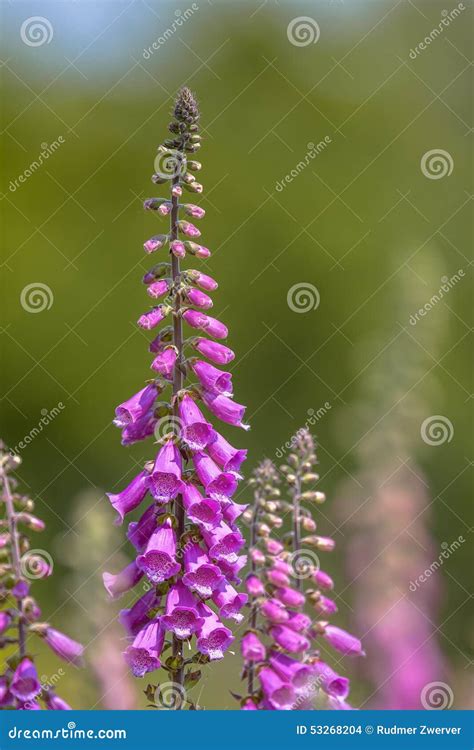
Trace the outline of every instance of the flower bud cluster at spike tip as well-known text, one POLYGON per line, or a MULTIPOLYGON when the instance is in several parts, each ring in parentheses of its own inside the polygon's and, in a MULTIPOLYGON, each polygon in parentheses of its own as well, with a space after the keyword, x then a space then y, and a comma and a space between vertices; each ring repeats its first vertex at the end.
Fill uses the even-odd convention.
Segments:
POLYGON ((314 501, 314 495, 323 496, 312 488, 318 477, 312 470, 317 461, 313 437, 307 430, 299 430, 286 464, 278 472, 269 459, 262 462, 249 482, 254 494, 254 505, 243 514, 250 528, 250 550, 251 568, 246 580, 251 612, 248 628, 241 639, 241 651, 244 663, 244 676, 247 680, 247 694, 241 697, 241 710, 299 710, 320 708, 334 710, 352 709, 347 701, 350 686, 348 679, 336 670, 343 656, 364 656, 360 640, 326 620, 337 612, 335 601, 329 596, 335 584, 329 574, 320 569, 320 560, 316 553, 334 550, 334 542, 327 537, 301 536, 301 530, 315 532, 316 524, 309 509, 304 503, 314 501), (332 667, 323 660, 319 652, 324 641, 324 653, 328 644, 334 649, 336 660, 332 667), (292 531, 277 539, 276 534, 286 519, 291 520, 292 531))
POLYGON ((20 457, 9 452, 4 443, 0 439, 0 523, 2 529, 0 551, 1 560, 0 567, 0 649, 8 648, 10 655, 2 661, 0 672, 0 709, 13 710, 70 710, 70 706, 47 684, 41 684, 33 655, 37 648, 29 641, 35 636, 41 637, 53 652, 66 662, 81 666, 84 649, 81 644, 51 627, 48 623, 40 622, 42 612, 30 591, 30 583, 52 574, 52 559, 47 552, 38 550, 30 552, 25 530, 42 531, 45 527, 44 523, 29 513, 34 509, 33 501, 17 491, 17 481, 13 474, 21 464, 20 457))
MULTIPOLYGON (((243 422, 245 407, 233 401, 232 375, 220 367, 235 359, 232 350, 213 339, 226 339, 229 330, 221 321, 204 313, 214 304, 209 294, 218 288, 216 280, 197 269, 180 267, 191 254, 194 266, 197 259, 210 257, 208 249, 187 238, 200 237, 201 231, 184 217, 200 220, 206 213, 198 204, 179 202, 183 191, 202 192, 193 174, 201 168, 200 163, 187 159, 201 145, 198 130, 199 111, 193 94, 185 87, 178 94, 169 130, 173 136, 159 146, 153 183, 168 186, 169 195, 144 201, 152 222, 165 219, 169 224, 145 243, 146 252, 163 251, 168 255, 142 278, 148 294, 160 303, 142 314, 137 324, 144 329, 153 329, 166 319, 166 324, 148 346, 153 358, 150 365, 156 376, 116 408, 115 424, 122 432, 123 445, 152 437, 149 460, 125 488, 108 496, 117 515, 116 523, 122 524, 128 514, 139 510, 140 516, 129 524, 127 537, 135 549, 134 559, 119 573, 103 573, 104 585, 113 600, 137 586, 143 591, 136 602, 119 614, 129 640, 123 655, 133 675, 143 678, 163 666, 167 672, 165 679, 181 687, 184 698, 175 708, 196 708, 185 687, 195 684, 201 674, 187 665, 221 659, 234 639, 229 623, 241 621, 248 594, 237 591, 241 570, 248 560, 242 552, 245 542, 237 522, 248 507, 233 501, 247 451, 233 446, 216 428, 214 416, 229 424, 247 429, 243 422), (192 328, 199 328, 203 336, 193 336, 192 328)), ((160 696, 159 685, 147 687, 148 693, 160 696)))

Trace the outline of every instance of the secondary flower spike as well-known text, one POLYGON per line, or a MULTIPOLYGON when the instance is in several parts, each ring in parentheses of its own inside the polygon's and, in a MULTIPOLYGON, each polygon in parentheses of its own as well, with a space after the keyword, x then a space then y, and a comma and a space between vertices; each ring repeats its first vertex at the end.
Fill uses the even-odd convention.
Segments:
POLYGON ((338 627, 327 622, 327 618, 337 612, 336 604, 328 595, 334 587, 333 579, 320 568, 319 553, 332 551, 335 546, 332 539, 313 535, 316 525, 311 512, 304 504, 319 504, 325 496, 313 488, 319 477, 314 471, 316 456, 313 438, 306 429, 298 432, 286 465, 279 467, 288 490, 285 498, 279 490, 279 474, 268 459, 258 467, 249 483, 254 488, 254 505, 243 514, 250 527, 250 547, 251 569, 246 581, 246 587, 250 597, 251 615, 248 627, 241 640, 241 651, 244 663, 244 675, 247 679, 247 694, 241 697, 241 710, 299 710, 320 708, 334 710, 346 710, 352 708, 347 701, 350 687, 348 678, 338 674, 337 668, 343 656, 364 656, 361 642, 355 637, 338 627), (293 529, 279 541, 270 535, 282 527, 285 516, 293 529), (334 651, 334 666, 322 661, 321 650, 326 655, 329 645, 334 651))
MULTIPOLYGON (((188 88, 182 88, 176 100, 168 137, 158 148, 152 182, 168 189, 165 197, 148 198, 144 205, 149 221, 167 221, 168 227, 151 228, 144 246, 145 252, 164 256, 142 277, 152 308, 142 311, 137 325, 146 331, 157 328, 149 345, 152 377, 137 386, 137 392, 117 407, 114 423, 122 432, 122 444, 127 445, 151 438, 148 461, 108 498, 121 524, 129 513, 138 515, 128 525, 127 537, 135 549, 134 559, 120 572, 103 574, 104 586, 112 599, 127 594, 127 607, 119 614, 128 640, 123 656, 133 675, 142 678, 164 667, 163 681, 176 685, 174 709, 195 708, 192 697, 185 692, 202 676, 196 665, 223 658, 234 638, 230 625, 241 622, 248 595, 238 590, 239 572, 246 564, 246 556, 241 554, 245 541, 236 523, 247 507, 231 500, 241 479, 240 468, 246 457, 246 450, 235 446, 219 433, 233 431, 224 424, 247 428, 242 422, 245 407, 233 401, 233 388, 231 373, 221 367, 234 360, 234 351, 216 340, 228 337, 228 330, 223 322, 207 313, 214 304, 210 294, 218 288, 217 280, 193 267, 183 267, 190 255, 193 265, 211 255, 207 247, 196 242, 202 231, 196 225, 206 213, 195 201, 204 189, 193 174, 202 166, 191 157, 200 148, 199 113, 195 97, 188 88), (130 602, 130 590, 137 586, 137 600, 130 602), (194 194, 193 202, 187 202, 183 196, 187 191, 194 194)), ((160 685, 149 685, 145 691, 150 700, 162 708, 160 685)))
POLYGON ((32 642, 35 636, 41 637, 52 651, 65 662, 82 667, 84 646, 41 620, 41 611, 30 590, 30 583, 49 576, 52 572, 52 558, 43 549, 29 552, 30 546, 25 531, 30 528, 34 531, 43 531, 44 523, 31 514, 34 508, 33 501, 18 491, 16 478, 12 475, 22 463, 20 457, 10 453, 0 439, 0 528, 6 532, 0 535, 1 547, 3 555, 0 570, 0 649, 9 649, 8 658, 3 659, 0 671, 0 709, 13 710, 70 710, 70 706, 54 692, 48 683, 43 685, 44 677, 40 679, 36 664, 36 645, 32 642))

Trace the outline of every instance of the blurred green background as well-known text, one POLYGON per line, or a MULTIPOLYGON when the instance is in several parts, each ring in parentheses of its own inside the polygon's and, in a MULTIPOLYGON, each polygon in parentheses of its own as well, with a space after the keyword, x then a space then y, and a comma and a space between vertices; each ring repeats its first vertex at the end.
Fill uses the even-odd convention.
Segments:
MULTIPOLYGON (((150 373, 146 338, 134 323, 148 304, 140 279, 150 264, 141 243, 158 230, 158 220, 142 211, 141 200, 159 193, 150 182, 156 146, 166 135, 172 96, 184 82, 196 92, 202 109, 204 206, 203 241, 214 253, 202 268, 219 280, 214 309, 230 328, 229 342, 238 354, 233 369, 237 400, 248 405, 251 433, 224 432, 236 445, 249 447, 248 473, 262 457, 276 458, 297 428, 327 403, 313 429, 319 442, 321 485, 329 499, 321 512, 320 532, 335 535, 339 550, 326 565, 345 592, 338 623, 349 624, 355 597, 344 561, 350 530, 338 528, 337 497, 362 467, 364 442, 396 428, 408 455, 423 468, 432 500, 430 525, 437 544, 470 534, 471 363, 469 341, 472 292, 470 279, 471 153, 469 66, 472 10, 469 6, 420 54, 409 54, 452 9, 443 0, 314 2, 200 2, 39 1, 2 3, 3 50, 2 173, 2 438, 14 448, 56 407, 61 412, 22 450, 21 477, 49 528, 33 545, 50 550, 56 564, 54 577, 34 587, 47 618, 93 647, 104 634, 120 639, 112 625, 115 609, 106 604, 100 581, 101 569, 117 570, 124 532, 115 530, 103 490, 121 489, 151 451, 151 444, 123 448, 111 421, 115 406, 137 390, 150 373), (427 445, 419 434, 422 422, 435 414, 450 421, 453 437, 439 445, 427 445), (320 34, 316 43, 292 44, 286 31, 292 20, 305 15, 317 21, 320 34), (48 42, 34 47, 22 41, 21 25, 34 15, 46 18, 53 32, 48 42), (319 305, 304 312, 287 303, 289 290, 300 282, 318 289, 319 305), (409 320, 459 268, 465 275, 415 326, 409 320), (451 173, 436 180, 422 172, 422 157, 441 148, 451 173), (50 307, 31 314, 20 301, 23 289, 44 284, 50 307), (44 164, 15 188, 14 183, 43 148, 59 140, 60 145, 44 164), (327 145, 281 189, 276 187, 325 136, 327 145), (400 388, 386 389, 381 375, 394 373, 403 368, 400 388), (157 50, 145 52, 161 36, 157 50)), ((469 599, 469 544, 465 544, 444 566, 437 638, 448 663, 457 707, 463 707, 473 628, 469 599)), ((228 689, 238 689, 239 656, 229 656, 206 680, 200 704, 210 707, 234 707, 228 689)), ((83 673, 67 667, 58 691, 77 708, 100 708, 101 689, 91 665, 83 673)), ((372 691, 353 666, 354 704, 360 705, 372 691)), ((47 675, 57 672, 57 662, 44 652, 41 671, 47 675)), ((137 705, 145 706, 141 682, 135 681, 137 705)))

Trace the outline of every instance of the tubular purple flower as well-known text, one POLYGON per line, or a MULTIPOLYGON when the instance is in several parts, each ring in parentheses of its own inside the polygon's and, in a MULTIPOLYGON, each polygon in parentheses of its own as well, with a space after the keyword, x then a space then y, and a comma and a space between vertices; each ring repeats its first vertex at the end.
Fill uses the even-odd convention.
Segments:
POLYGON ((242 464, 246 460, 247 454, 247 450, 243 449, 236 449, 219 433, 215 431, 215 440, 207 446, 207 450, 211 458, 226 472, 234 472, 238 473, 242 464))
POLYGON ((312 621, 305 613, 301 612, 294 612, 290 611, 288 620, 285 625, 290 628, 296 632, 303 633, 309 630, 312 621))
POLYGON ((204 623, 204 619, 200 615, 198 611, 198 602, 186 586, 179 580, 169 591, 166 603, 166 613, 161 619, 162 624, 165 629, 173 632, 176 637, 180 639, 185 639, 189 638, 194 634, 200 631, 204 623))
POLYGON ((195 238, 202 236, 200 230, 194 225, 187 221, 183 220, 178 222, 178 230, 188 237, 195 238))
POLYGON ((163 234, 155 235, 145 242, 143 246, 145 251, 148 253, 154 252, 164 246, 168 240, 168 236, 163 234))
POLYGON ((360 640, 340 628, 332 625, 326 624, 324 628, 323 635, 324 637, 333 648, 346 655, 353 656, 365 656, 360 640))
POLYGON ((188 273, 190 274, 192 279, 198 286, 207 291, 215 291, 218 287, 218 283, 211 277, 199 271, 189 271, 188 273))
POLYGON ((321 595, 315 604, 315 608, 318 613, 326 615, 330 615, 336 613, 338 610, 337 606, 335 602, 327 597, 321 595))
POLYGON ((281 570, 277 569, 269 569, 267 572, 267 580, 275 586, 281 587, 290 585, 290 580, 287 574, 281 570))
POLYGON ((140 317, 138 321, 138 325, 145 330, 150 330, 154 328, 165 318, 169 311, 168 308, 163 305, 160 305, 145 313, 140 317))
POLYGON ((310 641, 305 637, 300 634, 293 631, 289 628, 283 625, 276 625, 270 629, 270 635, 280 647, 292 653, 301 653, 309 649, 310 645, 310 641))
POLYGON ((162 297, 167 294, 170 288, 170 283, 167 279, 164 279, 153 282, 147 286, 147 294, 154 299, 158 299, 162 297))
POLYGON ((81 644, 62 633, 50 627, 48 627, 45 634, 44 639, 48 646, 62 659, 77 666, 81 666, 83 663, 83 658, 84 648, 81 644))
POLYGON ((181 565, 176 560, 176 534, 170 522, 166 521, 152 534, 148 543, 144 554, 138 556, 136 564, 141 571, 145 573, 148 579, 154 584, 158 584, 176 575, 181 569, 181 565))
POLYGON ((243 615, 239 612, 248 600, 248 596, 237 592, 228 582, 223 581, 214 590, 212 594, 212 599, 219 609, 219 616, 226 619, 233 619, 238 622, 243 621, 243 615))
POLYGON ((181 481, 182 465, 182 459, 179 450, 172 440, 168 440, 158 453, 152 473, 150 477, 150 491, 155 500, 163 503, 168 502, 176 497, 183 490, 183 482, 181 481))
POLYGON ((8 612, 4 611, 0 611, 0 634, 2 634, 6 632, 10 626, 12 622, 12 615, 8 612))
POLYGON ((245 584, 249 595, 253 597, 262 596, 265 594, 265 587, 261 580, 255 575, 252 574, 247 577, 245 584))
POLYGON ((150 589, 139 599, 135 603, 131 608, 121 610, 119 614, 119 620, 129 635, 135 635, 143 626, 149 622, 149 613, 158 607, 162 598, 157 596, 154 589, 150 589))
POLYGON ((197 642, 197 647, 200 652, 208 656, 211 661, 224 658, 224 653, 233 641, 234 639, 230 630, 222 624, 216 614, 210 608, 205 605, 201 604, 199 610, 204 618, 204 622, 201 628, 197 642))
POLYGON ((317 661, 311 665, 312 672, 316 679, 315 687, 319 686, 330 696, 341 699, 345 699, 349 694, 349 689, 350 683, 348 679, 337 674, 328 665, 321 661, 317 661))
POLYGON ((237 557, 237 559, 234 563, 230 563, 223 559, 218 559, 217 563, 227 579, 237 585, 240 585, 241 581, 238 575, 239 571, 246 565, 247 561, 247 555, 242 555, 237 557))
POLYGON ((118 406, 115 411, 116 417, 114 424, 119 427, 123 428, 130 424, 138 421, 148 413, 155 402, 159 391, 156 383, 148 385, 126 401, 118 406))
POLYGON ((181 400, 179 404, 179 414, 182 424, 182 430, 181 434, 183 441, 191 450, 200 451, 214 441, 216 437, 216 433, 211 424, 206 421, 202 413, 194 401, 189 395, 185 395, 181 400))
POLYGON ((152 408, 144 417, 129 425, 123 429, 121 443, 125 446, 139 442, 145 439, 153 434, 157 421, 157 419, 154 414, 154 410, 152 408))
POLYGON ((105 571, 102 575, 104 585, 109 595, 113 599, 117 599, 124 593, 134 587, 143 576, 143 572, 137 565, 136 561, 133 561, 117 574, 111 574, 105 571))
POLYGON ((216 363, 223 365, 228 364, 235 359, 235 355, 233 351, 226 346, 210 340, 208 339, 198 337, 198 338, 193 339, 192 343, 195 349, 201 354, 216 363))
POLYGON ((119 515, 115 523, 121 524, 126 514, 138 507, 145 497, 148 491, 150 476, 147 471, 142 471, 121 493, 115 494, 106 493, 112 505, 119 515))
POLYGON ((158 373, 167 380, 171 381, 173 377, 173 372, 177 357, 177 348, 171 345, 163 348, 154 359, 151 365, 151 369, 158 373))
POLYGON ((264 661, 266 657, 266 650, 264 645, 254 632, 247 632, 243 637, 241 643, 241 647, 243 659, 247 663, 264 661))
POLYGON ((218 566, 211 564, 209 556, 198 543, 187 543, 184 548, 184 564, 185 574, 182 579, 184 584, 191 590, 196 592, 202 598, 210 598, 213 592, 223 581, 223 576, 221 571, 218 566))
POLYGON ((258 675, 262 688, 264 698, 275 710, 291 710, 296 699, 296 695, 292 687, 288 682, 284 682, 274 670, 266 667, 260 670, 258 675))
POLYGON ((173 255, 178 258, 185 258, 186 254, 185 246, 183 242, 178 240, 175 240, 170 243, 170 248, 173 255))
POLYGON ((327 590, 332 590, 334 587, 334 583, 332 579, 328 574, 320 570, 318 570, 313 573, 313 580, 317 583, 320 588, 327 590))
POLYGON ((285 682, 290 683, 295 690, 299 690, 306 689, 311 683, 313 679, 313 670, 310 666, 288 656, 282 653, 275 652, 271 652, 269 658, 270 666, 285 682))
POLYGON ((58 696, 51 690, 47 690, 45 697, 45 702, 47 710, 72 710, 70 705, 68 703, 58 696))
POLYGON ((260 607, 260 614, 272 623, 279 624, 286 622, 289 618, 289 614, 284 605, 276 599, 271 598, 264 601, 260 607))
POLYGON ((242 423, 245 411, 245 407, 233 401, 225 396, 212 394, 208 392, 203 392, 203 401, 212 413, 224 422, 232 425, 241 427, 245 430, 250 430, 249 426, 242 423))
POLYGON ((124 653, 124 657, 133 674, 137 677, 143 677, 146 673, 154 671, 160 667, 160 655, 163 647, 164 639, 164 630, 159 620, 154 620, 145 625, 136 635, 132 645, 127 647, 124 653))
POLYGON ((31 701, 41 692, 41 686, 38 677, 36 668, 33 662, 29 657, 24 657, 19 663, 15 670, 10 686, 10 691, 13 696, 22 701, 31 701))
POLYGON ((205 210, 202 208, 194 204, 185 204, 183 207, 186 214, 194 218, 200 219, 205 216, 205 210))
POLYGON ((204 330, 211 336, 218 339, 225 339, 228 335, 228 330, 226 326, 216 319, 196 310, 188 309, 183 314, 183 318, 191 327, 204 330))
POLYGON ((190 304, 195 305, 200 308, 207 310, 213 307, 213 301, 208 295, 201 291, 193 287, 189 287, 186 292, 186 297, 190 304))
POLYGON ((202 529, 210 530, 219 525, 222 520, 221 504, 218 501, 206 498, 203 499, 199 491, 194 485, 185 483, 182 496, 184 506, 187 512, 189 519, 195 523, 202 529))
POLYGON ((156 528, 157 522, 157 517, 163 512, 162 509, 157 509, 153 503, 144 512, 137 522, 131 522, 128 527, 127 534, 127 538, 139 552, 147 545, 151 535, 156 528))
POLYGON ((219 394, 230 397, 233 395, 232 376, 230 372, 223 372, 212 365, 201 360, 191 360, 191 368, 194 373, 205 390, 211 393, 219 394))
POLYGON ((295 608, 304 606, 305 602, 305 598, 304 594, 296 590, 289 587, 284 587, 276 590, 275 594, 278 599, 284 604, 289 607, 295 608))
POLYGON ((211 558, 219 561, 223 560, 230 564, 237 562, 238 557, 237 553, 241 550, 245 543, 244 537, 238 532, 232 531, 231 527, 223 522, 220 525, 209 531, 205 530, 203 532, 204 538, 209 548, 209 553, 211 558))
POLYGON ((235 528, 235 521, 244 513, 248 506, 249 505, 245 505, 236 503, 231 500, 221 501, 221 507, 223 515, 224 520, 233 528, 235 528))
POLYGON ((237 487, 237 479, 234 473, 228 472, 222 472, 210 457, 206 454, 202 452, 197 452, 193 457, 193 461, 198 478, 205 488, 206 494, 214 499, 221 500, 225 500, 233 495, 237 487))

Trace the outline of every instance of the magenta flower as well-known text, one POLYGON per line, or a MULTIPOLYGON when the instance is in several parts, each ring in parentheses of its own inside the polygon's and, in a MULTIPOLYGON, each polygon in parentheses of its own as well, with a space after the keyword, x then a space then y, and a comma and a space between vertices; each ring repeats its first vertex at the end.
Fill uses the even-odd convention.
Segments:
POLYGON ((262 581, 255 575, 249 575, 245 583, 248 593, 253 597, 261 596, 265 594, 265 587, 262 581))
POLYGON ((184 442, 191 450, 198 451, 202 450, 216 439, 216 435, 215 431, 210 423, 206 421, 203 415, 193 399, 189 395, 185 395, 181 400, 179 404, 179 414, 182 424, 182 430, 181 435, 184 442))
POLYGON ((272 669, 265 667, 259 671, 258 677, 261 683, 264 699, 269 703, 271 707, 277 710, 290 710, 292 709, 296 699, 295 691, 289 683, 282 680, 276 672, 272 669))
POLYGON ((133 641, 132 645, 128 646, 124 653, 124 657, 133 674, 137 677, 142 677, 147 673, 155 670, 160 667, 160 655, 163 647, 164 639, 164 630, 159 619, 151 621, 147 624, 138 632, 133 641))
POLYGON ((223 372, 212 365, 201 360, 192 360, 190 364, 193 371, 204 389, 212 393, 219 394, 226 396, 231 397, 233 392, 232 381, 232 375, 227 372, 223 372))
POLYGON ((45 697, 45 702, 47 710, 71 710, 71 706, 65 701, 57 695, 51 690, 47 690, 45 697))
POLYGON ((203 393, 203 401, 212 413, 224 422, 232 425, 242 427, 245 431, 251 428, 242 423, 245 411, 245 407, 235 402, 223 395, 215 395, 208 392, 203 393))
POLYGON ((157 384, 154 383, 145 387, 125 402, 118 406, 115 411, 116 417, 114 424, 119 427, 123 428, 132 423, 136 422, 146 415, 150 410, 155 402, 159 389, 157 384))
POLYGON ((150 479, 150 491, 156 501, 166 503, 175 498, 183 490, 183 482, 181 481, 182 467, 182 460, 180 452, 172 440, 168 440, 158 453, 150 479))
POLYGON ((195 349, 201 354, 217 364, 225 365, 234 360, 235 356, 234 352, 229 348, 217 342, 214 342, 208 339, 201 338, 197 337, 192 342, 195 349))
POLYGON ((143 570, 140 569, 135 560, 117 574, 111 574, 105 571, 102 575, 104 585, 111 598, 116 599, 123 595, 127 591, 134 587, 143 576, 143 570))
MULTIPOLYGON (((188 666, 196 662, 199 653, 213 659, 220 659, 234 638, 220 618, 240 622, 247 596, 233 587, 240 583, 239 573, 248 559, 241 552, 245 541, 236 524, 248 506, 233 502, 246 450, 233 448, 214 428, 200 408, 210 398, 224 399, 214 405, 228 423, 239 425, 245 407, 232 403, 232 375, 215 367, 234 360, 233 350, 208 338, 223 339, 229 334, 225 324, 207 314, 213 303, 209 293, 217 289, 217 281, 198 270, 183 268, 185 258, 204 259, 211 255, 209 249, 195 241, 201 231, 182 214, 200 220, 206 212, 196 204, 179 202, 185 190, 199 196, 203 189, 193 174, 201 165, 188 157, 200 147, 197 104, 189 89, 180 90, 169 129, 171 135, 158 150, 160 154, 174 154, 180 168, 173 174, 157 172, 152 179, 156 185, 168 185, 168 196, 146 199, 143 208, 170 223, 162 234, 153 235, 144 245, 147 253, 166 247, 167 257, 142 276, 149 296, 161 302, 141 316, 137 324, 144 330, 154 329, 169 316, 172 324, 163 326, 148 346, 153 358, 151 367, 160 377, 116 409, 116 423, 122 431, 123 445, 154 437, 158 446, 133 482, 119 494, 109 496, 120 520, 141 506, 139 518, 128 525, 127 537, 133 546, 136 559, 116 575, 104 573, 104 584, 114 599, 134 586, 144 575, 152 588, 118 615, 131 641, 125 651, 125 659, 134 674, 141 677, 160 668, 162 652, 170 649, 163 664, 167 671, 163 678, 182 687, 201 673, 188 666), (205 332, 202 336, 188 338, 188 326, 205 332), (199 353, 199 358, 187 356, 190 345, 199 353)), ((152 690, 160 701, 159 685, 152 690)))
POLYGON ((66 661, 74 664, 77 666, 81 666, 83 662, 84 647, 79 643, 66 635, 50 627, 48 627, 45 634, 44 639, 48 646, 60 657, 66 661))
POLYGON ((326 624, 324 628, 323 635, 324 637, 333 648, 346 655, 353 656, 361 656, 365 655, 360 640, 343 630, 335 626, 326 624))
POLYGON ((289 620, 289 614, 285 606, 281 602, 276 599, 271 598, 265 600, 260 607, 260 614, 272 623, 279 624, 284 623, 289 620))
POLYGON ((245 662, 257 662, 264 661, 266 657, 266 650, 264 645, 258 637, 252 632, 247 632, 243 637, 241 643, 242 656, 245 662))
MULTIPOLYGON (((44 557, 50 557, 46 551, 30 548, 37 546, 28 539, 28 531, 41 532, 45 527, 44 522, 33 514, 34 503, 31 497, 24 496, 18 486, 18 480, 10 474, 16 472, 21 464, 21 458, 8 450, 0 439, 0 506, 3 510, 0 528, 0 546, 2 553, 0 577, 0 651, 7 649, 7 654, 2 654, 0 673, 0 708, 11 710, 39 710, 54 708, 50 703, 51 694, 40 682, 38 677, 36 648, 32 641, 32 636, 42 637, 54 653, 66 661, 81 667, 84 646, 63 633, 56 630, 47 622, 39 622, 42 611, 35 598, 35 588, 38 581, 52 574, 52 565, 44 557)), ((70 710, 69 705, 60 698, 61 710, 70 710)))
POLYGON ((198 611, 198 601, 193 595, 185 583, 183 578, 183 582, 179 581, 170 589, 167 598, 165 615, 161 619, 162 625, 180 639, 185 639, 189 638, 194 634, 200 631, 204 623, 204 619, 200 615, 198 611))
POLYGON ((314 679, 314 671, 312 667, 286 655, 285 653, 271 652, 269 661, 272 668, 284 681, 291 684, 295 690, 301 690, 306 688, 311 684, 314 679))
POLYGON ((316 679, 317 685, 321 687, 329 696, 341 699, 345 699, 349 693, 349 680, 336 674, 328 665, 321 661, 317 661, 311 667, 316 679))
POLYGON ((158 584, 176 575, 181 569, 181 565, 176 559, 176 534, 170 522, 167 521, 156 529, 150 538, 144 554, 137 556, 136 565, 148 578, 153 584, 158 584))
POLYGON ((38 677, 36 668, 31 658, 25 657, 19 663, 14 672, 10 685, 10 690, 11 694, 21 701, 31 701, 40 693, 41 687, 38 677))
POLYGON ((201 604, 199 610, 204 618, 204 622, 200 630, 197 642, 197 647, 200 652, 208 656, 211 661, 224 658, 224 653, 230 645, 234 639, 230 630, 222 624, 216 614, 210 608, 205 605, 201 604))
POLYGON ((142 471, 121 493, 115 494, 106 494, 118 515, 117 523, 122 523, 125 515, 138 507, 146 495, 148 491, 150 479, 148 472, 142 471))
POLYGON ((191 591, 195 591, 201 598, 209 598, 215 590, 224 579, 222 572, 217 565, 211 563, 209 556, 206 551, 201 548, 199 544, 188 542, 184 548, 184 564, 185 574, 183 577, 183 582, 191 591))

